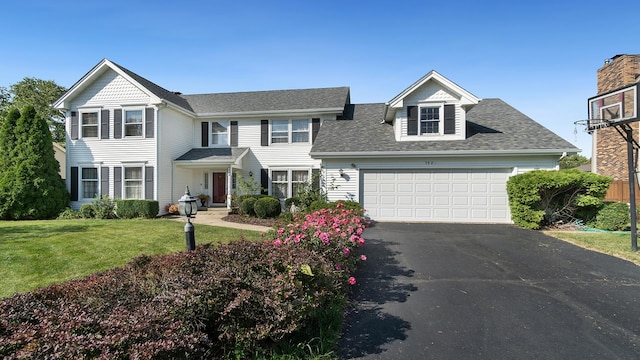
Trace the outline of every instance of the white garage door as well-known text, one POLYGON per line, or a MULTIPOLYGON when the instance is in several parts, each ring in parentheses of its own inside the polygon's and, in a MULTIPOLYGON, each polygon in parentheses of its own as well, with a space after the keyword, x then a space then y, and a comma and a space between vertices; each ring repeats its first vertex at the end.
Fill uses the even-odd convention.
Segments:
POLYGON ((369 217, 374 220, 391 221, 473 222, 472 223, 511 223, 506 186, 506 181, 511 173, 511 169, 479 169, 475 170, 455 169, 444 169, 442 170, 390 170, 362 171, 361 187, 363 203, 369 217))

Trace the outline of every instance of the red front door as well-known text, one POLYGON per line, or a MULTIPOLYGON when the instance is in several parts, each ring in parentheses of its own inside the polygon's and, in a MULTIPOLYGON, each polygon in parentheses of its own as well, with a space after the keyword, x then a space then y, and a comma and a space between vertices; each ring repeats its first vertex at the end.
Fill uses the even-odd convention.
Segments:
POLYGON ((218 203, 218 204, 226 202, 226 173, 213 173, 213 203, 218 203))

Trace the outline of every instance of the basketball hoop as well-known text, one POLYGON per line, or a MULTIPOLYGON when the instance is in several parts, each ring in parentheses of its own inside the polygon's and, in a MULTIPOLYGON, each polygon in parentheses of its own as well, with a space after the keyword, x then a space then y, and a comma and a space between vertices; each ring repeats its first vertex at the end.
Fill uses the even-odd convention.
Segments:
POLYGON ((600 129, 606 128, 612 126, 612 121, 605 119, 587 119, 583 120, 574 121, 574 125, 576 126, 576 133, 577 131, 577 126, 585 126, 584 131, 590 134, 594 131, 600 129))

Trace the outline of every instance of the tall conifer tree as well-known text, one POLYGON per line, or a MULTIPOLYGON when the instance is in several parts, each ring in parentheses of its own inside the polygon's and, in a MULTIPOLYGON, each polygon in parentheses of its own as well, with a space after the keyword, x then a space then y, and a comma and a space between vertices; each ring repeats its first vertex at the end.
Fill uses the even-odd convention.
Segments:
MULTIPOLYGON (((7 201, 7 205, 0 205, 0 216, 4 218, 17 219, 45 219, 57 216, 68 204, 69 196, 64 183, 59 174, 59 165, 55 158, 52 142, 52 137, 46 121, 38 115, 32 106, 28 106, 23 109, 14 127, 15 144, 10 150, 7 162, 8 166, 0 188, 0 195, 7 201)), ((3 123, 2 132, 4 137, 6 128, 3 123)), ((7 116, 6 120, 10 120, 11 116, 7 116)))

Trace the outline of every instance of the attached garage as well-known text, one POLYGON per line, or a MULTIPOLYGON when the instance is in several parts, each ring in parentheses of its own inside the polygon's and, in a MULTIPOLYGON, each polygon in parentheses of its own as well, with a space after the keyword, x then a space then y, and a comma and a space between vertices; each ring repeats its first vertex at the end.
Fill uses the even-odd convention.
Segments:
POLYGON ((511 223, 506 186, 507 181, 513 169, 439 169, 437 170, 361 170, 360 175, 360 197, 369 217, 374 220, 385 221, 423 221, 446 222, 495 223, 511 223))

